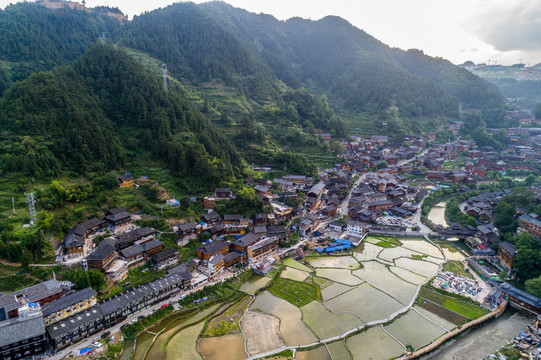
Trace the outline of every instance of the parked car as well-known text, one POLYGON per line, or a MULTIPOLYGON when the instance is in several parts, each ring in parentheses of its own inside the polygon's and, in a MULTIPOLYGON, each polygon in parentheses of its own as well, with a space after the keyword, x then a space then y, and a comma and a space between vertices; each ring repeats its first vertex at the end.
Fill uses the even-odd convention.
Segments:
POLYGON ((111 334, 110 331, 108 331, 104 332, 101 336, 101 339, 105 339, 106 338, 111 334))

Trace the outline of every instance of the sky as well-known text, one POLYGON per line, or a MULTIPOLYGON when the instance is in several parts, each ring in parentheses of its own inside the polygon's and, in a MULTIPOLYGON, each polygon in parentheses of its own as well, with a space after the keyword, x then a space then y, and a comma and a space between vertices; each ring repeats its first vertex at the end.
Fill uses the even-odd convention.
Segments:
MULTIPOLYGON (((226 0, 225 2, 252 12, 271 14, 282 21, 295 16, 317 20, 327 15, 336 15, 344 18, 357 27, 365 31, 388 45, 406 50, 412 48, 423 50, 426 54, 445 58, 456 64, 460 64, 468 60, 479 63, 510 65, 520 62, 533 65, 541 62, 541 0, 536 0, 226 0)), ((119 8, 131 18, 135 15, 171 4, 173 0, 86 0, 87 7, 106 5, 119 8)), ((0 7, 3 8, 14 0, 0 0, 0 7)), ((198 3, 207 1, 194 0, 198 3)))

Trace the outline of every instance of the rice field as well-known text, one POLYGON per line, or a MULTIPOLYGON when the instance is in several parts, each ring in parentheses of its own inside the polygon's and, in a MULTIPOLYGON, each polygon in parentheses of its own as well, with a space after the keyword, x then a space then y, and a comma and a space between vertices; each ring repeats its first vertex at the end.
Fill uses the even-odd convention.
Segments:
POLYGON ((354 257, 359 261, 363 262, 364 261, 368 261, 377 259, 378 255, 382 250, 382 248, 368 242, 363 242, 357 249, 354 253, 354 257))
POLYGON ((351 355, 349 351, 346 347, 344 341, 338 341, 327 345, 327 347, 333 359, 336 359, 347 360, 351 359, 351 355))
POLYGON ((299 270, 308 272, 312 272, 313 270, 297 261, 291 258, 286 258, 288 259, 284 260, 283 264, 292 268, 298 269, 299 270))
POLYGON ((258 290, 262 288, 268 284, 271 280, 269 277, 260 276, 253 274, 255 275, 251 275, 249 279, 241 285, 240 290, 246 293, 254 295, 257 290, 258 290))
POLYGON ((456 327, 454 323, 447 320, 433 313, 422 307, 416 305, 412 308, 418 312, 422 315, 437 323, 448 331, 450 331, 456 327))
POLYGON ((352 286, 361 284, 364 281, 352 274, 351 270, 341 269, 316 269, 316 273, 318 277, 322 277, 342 284, 352 286))
POLYGON ((411 310, 390 324, 384 327, 386 331, 392 335, 405 346, 410 346, 416 349, 418 349, 428 344, 440 336, 447 332, 445 329, 421 316, 420 314, 412 310, 411 310))
POLYGON ((410 258, 400 258, 395 261, 395 265, 415 273, 422 276, 429 278, 435 276, 438 272, 439 266, 433 263, 421 260, 414 259, 410 258))
POLYGON ((395 259, 402 257, 410 258, 413 255, 423 255, 420 253, 416 252, 412 250, 407 249, 403 247, 397 247, 393 248, 387 248, 383 250, 379 253, 378 258, 392 263, 395 259))
POLYGON ((420 285, 426 281, 427 279, 426 277, 416 274, 408 270, 396 266, 392 266, 388 268, 393 274, 410 283, 416 285, 420 285))
POLYGON ((201 358, 196 348, 196 343, 205 323, 203 322, 192 326, 181 331, 171 338, 166 347, 166 357, 172 359, 200 360, 201 358))
POLYGON ((404 347, 383 331, 382 327, 378 326, 369 329, 357 335, 351 337, 346 340, 346 345, 347 347, 353 355, 353 360, 385 360, 397 357, 404 353, 405 351, 404 347))
MULTIPOLYGON (((275 317, 249 310, 245 315, 241 321, 240 324, 246 338, 246 350, 251 356, 267 352, 278 349, 284 346, 279 334, 279 319, 275 317)), ((180 359, 184 357, 176 357, 176 359, 180 359)))
POLYGON ((411 250, 431 256, 437 258, 443 259, 443 255, 437 247, 426 241, 410 240, 401 240, 403 247, 411 250))
POLYGON ((303 281, 307 279, 310 275, 308 272, 289 267, 286 266, 282 271, 281 273, 281 277, 284 278, 302 282, 303 281))
POLYGON ((311 350, 303 351, 297 351, 295 355, 295 359, 298 360, 331 360, 331 358, 325 346, 321 346, 319 347, 311 350))
POLYGON ((366 263, 364 269, 355 270, 352 274, 364 280, 373 287, 380 290, 389 295, 404 305, 408 305, 415 295, 417 286, 409 283, 396 276, 384 265, 378 262, 373 261, 369 263, 366 263))
POLYGON ((303 320, 320 339, 324 339, 339 335, 350 329, 357 328, 363 325, 363 321, 352 315, 347 313, 345 314, 334 314, 319 302, 314 301, 304 306, 301 309, 303 316, 303 320))
POLYGON ((319 257, 313 257, 307 259, 311 266, 315 268, 335 268, 348 269, 352 270, 357 269, 361 267, 360 263, 352 256, 323 256, 319 257))
POLYGON ((208 338, 202 338, 199 340, 198 349, 201 355, 207 360, 243 360, 247 358, 247 355, 244 350, 244 336, 241 333, 208 338))
POLYGON ((325 307, 335 314, 352 314, 356 316, 364 322, 368 322, 385 318, 389 315, 403 307, 403 305, 388 295, 380 291, 365 283, 324 303, 325 307))
POLYGON ((352 287, 348 286, 338 283, 332 283, 331 285, 321 290, 321 293, 323 301, 326 301, 352 289, 352 287))
POLYGON ((274 315, 280 319, 280 332, 283 339, 287 345, 303 345, 312 343, 318 340, 315 335, 302 320, 302 314, 300 309, 286 301, 277 297, 266 291, 257 296, 251 306, 251 309, 256 309, 266 313, 274 315))

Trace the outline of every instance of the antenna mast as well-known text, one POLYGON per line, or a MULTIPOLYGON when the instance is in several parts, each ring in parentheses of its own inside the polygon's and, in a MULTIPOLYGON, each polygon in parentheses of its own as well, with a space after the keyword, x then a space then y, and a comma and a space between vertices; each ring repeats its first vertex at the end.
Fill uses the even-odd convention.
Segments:
POLYGON ((162 67, 163 73, 163 83, 164 91, 167 95, 168 92, 167 83, 167 75, 166 77, 167 70, 167 66, 164 62, 161 67, 162 67))
POLYGON ((35 204, 35 199, 34 192, 30 193, 25 193, 26 197, 26 201, 28 205, 29 209, 30 221, 30 225, 35 225, 37 222, 37 216, 35 204))

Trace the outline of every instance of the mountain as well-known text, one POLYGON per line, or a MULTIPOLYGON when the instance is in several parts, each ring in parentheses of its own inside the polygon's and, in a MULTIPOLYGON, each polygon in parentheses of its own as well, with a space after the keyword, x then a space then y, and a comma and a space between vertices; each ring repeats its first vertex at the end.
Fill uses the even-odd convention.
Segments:
POLYGON ((67 3, 60 1, 45 0, 37 3, 21 2, 7 6, 4 10, 0 10, 0 64, 0 95, 14 82, 23 80, 35 72, 50 69, 55 66, 67 64, 83 54, 89 47, 93 45, 103 32, 111 34, 127 21, 118 10, 105 7, 90 9, 85 8, 77 3, 67 3), (73 9, 67 4, 79 6, 73 9))
POLYGON ((222 176, 239 174, 243 166, 242 158, 222 134, 173 87, 166 95, 159 78, 147 72, 144 67, 125 51, 113 45, 97 44, 69 66, 58 67, 51 71, 35 74, 7 90, 0 102, 0 131, 2 138, 0 165, 1 172, 18 171, 34 177, 57 176, 63 169, 79 173, 122 167, 128 153, 143 154, 147 152, 177 174, 184 177, 188 188, 195 189, 217 184, 222 176))
MULTIPOLYGON (((422 116, 457 116, 458 103, 468 106, 482 109, 494 121, 500 120, 497 114, 502 108, 503 99, 496 89, 481 79, 441 58, 432 58, 417 50, 405 51, 389 47, 341 18, 330 16, 317 21, 295 18, 285 21, 280 21, 269 15, 251 13, 220 2, 210 2, 199 6, 253 50, 257 52, 274 71, 277 77, 292 87, 304 86, 317 92, 324 92, 333 97, 336 103, 357 111, 381 111, 394 103, 398 104, 403 116, 409 117, 422 116)), ((178 3, 178 11, 183 11, 178 3)))

